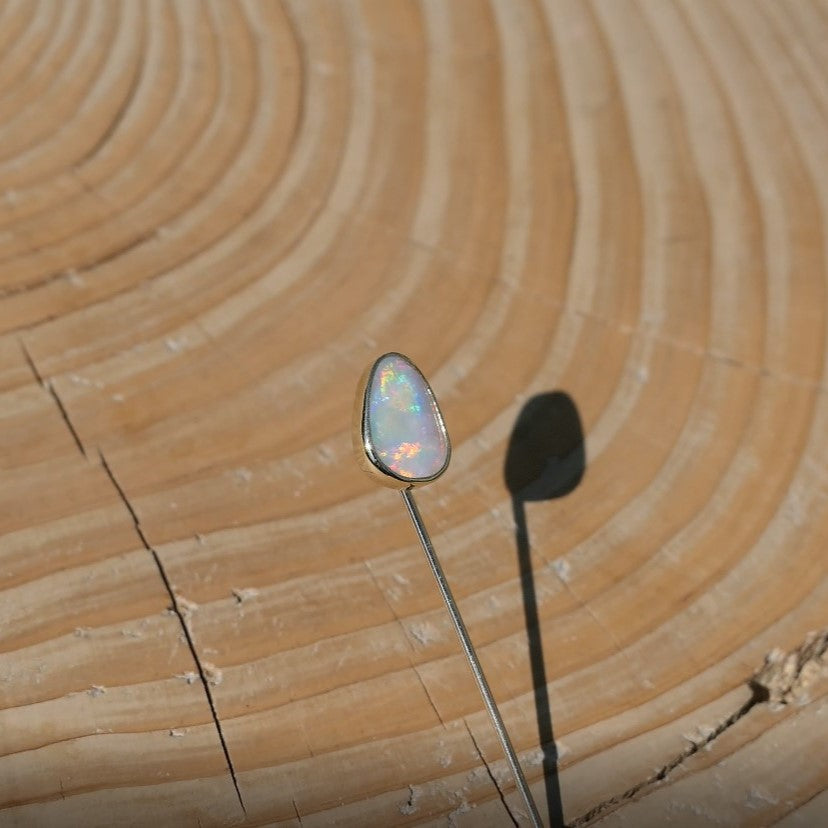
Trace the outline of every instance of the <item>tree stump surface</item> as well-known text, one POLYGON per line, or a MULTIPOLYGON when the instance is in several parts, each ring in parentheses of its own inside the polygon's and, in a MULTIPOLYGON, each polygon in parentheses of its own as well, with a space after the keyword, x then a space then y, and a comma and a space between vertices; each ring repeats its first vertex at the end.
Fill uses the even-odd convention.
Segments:
POLYGON ((828 159, 828 6, 818 2, 652 2, 553 0, 310 2, 7 2, 0 15, 0 826, 493 826, 526 824, 522 807, 400 498, 362 475, 353 458, 349 425, 358 376, 381 353, 400 350, 420 365, 439 398, 455 449, 448 473, 416 496, 545 819, 577 826, 828 825, 828 386, 826 382, 828 159), (510 489, 508 456, 524 446, 518 474, 536 459, 563 487, 539 498, 510 489), (553 448, 542 458, 517 425, 545 399, 553 448))

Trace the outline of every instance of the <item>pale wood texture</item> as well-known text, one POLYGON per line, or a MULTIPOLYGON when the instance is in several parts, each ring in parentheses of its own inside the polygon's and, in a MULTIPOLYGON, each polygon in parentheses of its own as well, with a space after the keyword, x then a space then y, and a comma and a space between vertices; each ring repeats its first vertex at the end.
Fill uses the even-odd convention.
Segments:
POLYGON ((453 466, 418 499, 544 813, 543 762, 510 496, 502 475, 510 432, 531 395, 561 389, 574 401, 586 437, 584 478, 568 496, 525 505, 564 819, 606 825, 828 825, 828 689, 821 650, 785 673, 797 687, 772 697, 748 683, 773 650, 792 651, 828 624, 828 429, 826 253, 828 202, 828 5, 812 2, 501 0, 329 2, 101 2, 7 0, 0 12, 0 826, 278 826, 508 825, 521 820, 520 805, 399 497, 364 478, 352 458, 349 428, 354 387, 365 365, 387 349, 408 353, 432 380, 454 441, 453 466))

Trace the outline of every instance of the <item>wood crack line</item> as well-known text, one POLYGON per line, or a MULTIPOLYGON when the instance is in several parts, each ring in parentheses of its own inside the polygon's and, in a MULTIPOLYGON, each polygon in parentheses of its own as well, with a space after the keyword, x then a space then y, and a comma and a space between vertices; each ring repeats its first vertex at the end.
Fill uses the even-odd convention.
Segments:
POLYGON ((482 762, 491 781, 497 791, 502 804, 515 827, 519 828, 519 822, 511 810, 506 800, 503 792, 496 778, 482 752, 465 718, 464 723, 466 730, 477 753, 482 762))
POLYGON ((58 408, 59 412, 77 447, 83 456, 87 458, 87 453, 78 433, 73 424, 66 408, 50 380, 46 380, 40 373, 30 353, 21 338, 19 341, 25 359, 31 371, 39 385, 50 395, 58 408))
POLYGON ((374 585, 381 596, 386 606, 391 613, 400 629, 403 637, 409 649, 409 663, 416 676, 423 691, 432 709, 444 730, 447 729, 447 725, 443 719, 419 670, 417 665, 413 659, 416 655, 416 651, 410 639, 405 626, 380 585, 367 560, 363 563, 374 585))
POLYGON ((736 711, 724 720, 704 738, 691 743, 680 753, 647 778, 618 795, 612 797, 591 808, 588 812, 568 823, 568 828, 580 828, 631 800, 643 791, 660 783, 671 773, 700 750, 707 747, 716 739, 748 713, 755 706, 765 700, 763 694, 754 690, 753 695, 736 711))
POLYGON ((140 523, 138 516, 102 452, 98 450, 101 464, 124 505, 131 517, 136 532, 146 550, 152 555, 171 602, 171 608, 178 618, 186 641, 197 669, 208 703, 236 794, 243 813, 246 817, 247 813, 234 767, 223 731, 205 670, 198 653, 192 634, 186 621, 185 615, 158 553, 147 540, 140 523))
POLYGON ((581 828, 635 798, 644 791, 659 784, 687 760, 702 749, 707 748, 720 736, 750 712, 756 705, 767 704, 778 707, 792 702, 807 703, 809 687, 828 665, 828 627, 808 634, 799 647, 787 654, 777 649, 767 655, 764 664, 747 682, 752 695, 741 707, 724 720, 702 739, 695 740, 680 753, 646 779, 625 791, 602 802, 568 824, 569 828, 581 828))

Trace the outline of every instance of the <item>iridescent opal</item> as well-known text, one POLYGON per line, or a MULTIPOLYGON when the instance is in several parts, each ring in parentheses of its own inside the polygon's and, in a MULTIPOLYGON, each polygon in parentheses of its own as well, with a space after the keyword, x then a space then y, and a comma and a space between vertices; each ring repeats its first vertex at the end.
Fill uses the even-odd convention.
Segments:
POLYGON ((405 481, 424 482, 437 476, 446 468, 449 458, 449 444, 443 421, 433 394, 424 377, 412 362, 400 354, 390 353, 377 360, 369 377, 365 401, 364 435, 366 448, 373 463, 381 470, 405 481))

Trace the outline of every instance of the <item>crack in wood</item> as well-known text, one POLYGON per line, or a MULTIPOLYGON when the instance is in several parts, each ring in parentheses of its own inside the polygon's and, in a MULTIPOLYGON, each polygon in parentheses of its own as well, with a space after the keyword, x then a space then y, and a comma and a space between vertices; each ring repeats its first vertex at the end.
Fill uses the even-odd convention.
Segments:
POLYGON ((645 324, 631 325, 608 315, 578 308, 572 308, 561 302, 552 302, 551 306, 559 313, 568 317, 581 317, 618 333, 640 338, 646 341, 672 348, 680 352, 696 356, 703 360, 732 367, 737 370, 747 372, 755 376, 810 389, 818 393, 825 393, 828 389, 825 382, 787 371, 773 370, 763 365, 732 357, 726 353, 703 347, 667 334, 645 324))
POLYGON ((38 384, 45 388, 45 383, 43 378, 36 366, 34 360, 31 355, 22 338, 18 339, 21 350, 28 365, 38 384))
POLYGON ((201 683, 204 690, 225 759, 240 806, 246 818, 247 812, 236 774, 211 690, 206 669, 198 654, 194 639, 185 617, 185 612, 164 568, 160 556, 148 541, 142 528, 137 514, 103 454, 99 448, 98 452, 101 464, 124 505, 131 517, 136 532, 146 550, 151 554, 170 599, 172 610, 178 618, 186 642, 196 666, 201 683))
POLYGON ((48 382, 44 386, 56 404, 63 420, 73 438, 77 447, 83 456, 87 458, 87 453, 79 435, 74 426, 69 416, 68 412, 59 396, 52 383, 48 382))
POLYGON ((443 719, 432 697, 424 680, 417 667, 412 660, 411 666, 421 686, 432 709, 444 730, 448 730, 446 722, 443 719))
POLYGON ((519 822, 511 810, 506 800, 503 792, 496 778, 482 752, 466 720, 464 718, 464 724, 468 734, 477 753, 484 766, 487 773, 499 796, 501 802, 513 825, 519 828, 519 822))
POLYGON ((605 800, 568 824, 568 828, 581 828, 632 800, 644 791, 659 784, 687 760, 704 748, 708 748, 715 740, 744 717, 755 707, 762 704, 780 706, 793 702, 806 703, 809 685, 813 682, 815 673, 821 674, 827 660, 828 646, 828 628, 807 634, 802 644, 788 653, 776 649, 766 656, 764 663, 747 682, 752 695, 740 708, 724 720, 702 739, 695 741, 645 780, 631 787, 621 794, 605 800))
POLYGON ((77 447, 83 456, 87 457, 86 451, 79 434, 73 424, 66 408, 51 381, 43 378, 24 342, 20 338, 19 343, 25 359, 31 371, 39 385, 49 394, 57 406, 61 416, 73 439, 77 447))
POLYGON ((443 719, 414 660, 414 656, 418 653, 410 640, 408 631, 378 581, 370 566, 369 562, 366 559, 363 563, 374 585, 381 596, 386 606, 394 618, 401 631, 409 650, 409 663, 417 678, 424 692, 431 707, 444 730, 447 729, 447 724, 443 719))
POLYGON ((619 795, 614 796, 600 803, 581 816, 568 823, 568 828, 578 828, 589 824, 598 818, 632 800, 643 791, 660 783, 687 760, 702 749, 707 747, 726 731, 752 710, 756 705, 766 701, 766 694, 757 691, 751 683, 753 694, 740 708, 716 726, 705 738, 695 741, 651 775, 641 782, 631 787, 619 795))

